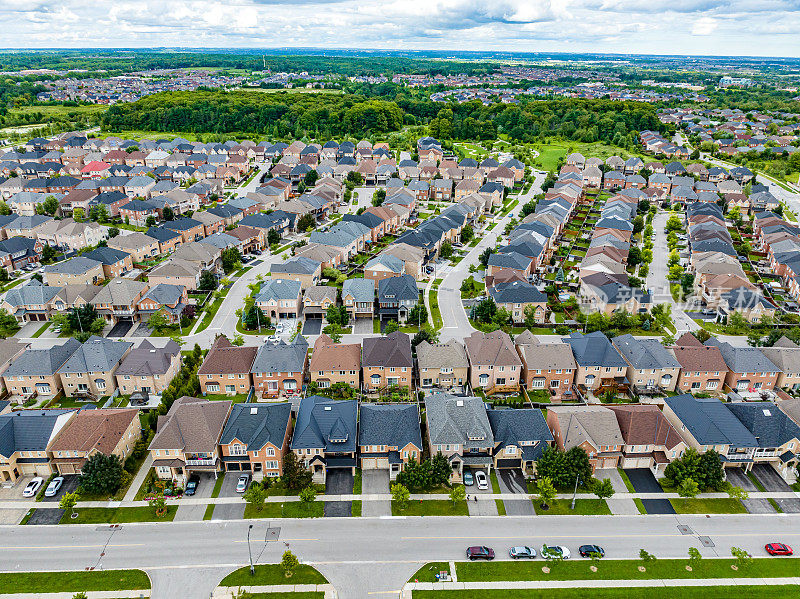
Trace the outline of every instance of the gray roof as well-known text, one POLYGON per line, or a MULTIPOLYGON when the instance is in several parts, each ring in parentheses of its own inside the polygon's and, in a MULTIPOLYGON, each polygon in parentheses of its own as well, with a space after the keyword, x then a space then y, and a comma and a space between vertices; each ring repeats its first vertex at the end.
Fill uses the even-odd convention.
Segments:
POLYGON ((282 372, 293 373, 303 373, 308 349, 308 343, 302 335, 298 335, 293 342, 287 343, 280 341, 276 346, 268 343, 260 346, 250 370, 253 373, 278 373, 282 372))
POLYGON ((380 254, 368 262, 367 262, 364 268, 367 270, 383 265, 393 272, 398 273, 402 273, 404 269, 404 262, 398 258, 390 254, 380 254))
POLYGON ((680 365, 672 354, 656 339, 638 339, 629 334, 614 337, 612 341, 617 350, 624 356, 634 369, 651 369, 680 368, 680 365))
POLYGON ((272 300, 296 300, 300 294, 301 286, 301 282, 287 279, 271 279, 264 282, 259 292, 256 297, 256 302, 266 302, 272 300))
POLYGON ((367 366, 402 367, 412 368, 411 340, 409 334, 396 331, 385 336, 377 337, 368 337, 363 339, 363 354, 362 365, 367 366))
POLYGON ((666 398, 665 402, 676 415, 691 434, 701 445, 717 445, 726 444, 736 447, 758 447, 758 442, 754 436, 733 414, 722 402, 715 398, 695 398, 690 393, 666 398))
POLYGON ((142 299, 150 299, 160 304, 172 304, 179 301, 183 294, 184 287, 181 285, 175 285, 160 283, 149 289, 142 299))
POLYGON ((610 445, 620 445, 624 443, 623 437, 616 417, 613 411, 599 405, 567 406, 563 405, 549 407, 547 412, 552 412, 558 417, 565 449, 570 449, 587 441, 597 448, 610 445))
POLYGON ((356 436, 358 403, 356 400, 333 400, 319 396, 310 396, 302 399, 298 410, 295 427, 291 444, 291 449, 314 448, 323 448, 328 452, 356 452, 357 440, 356 436))
POLYGON ((378 283, 378 296, 380 301, 388 299, 393 299, 398 301, 407 300, 417 300, 419 297, 419 289, 416 281, 412 275, 402 275, 398 276, 381 279, 378 283))
POLYGON ((49 410, 21 410, 2 415, 0 415, 0 455, 9 457, 16 452, 23 451, 44 451, 60 429, 68 420, 65 416, 72 411, 51 409, 49 410))
POLYGON ((419 409, 417 404, 373 404, 365 403, 361 405, 359 421, 358 444, 362 446, 369 445, 383 445, 397 447, 399 451, 410 443, 421 450, 422 446, 419 409))
POLYGON ((518 281, 511 281, 513 282, 502 283, 495 285, 488 292, 497 304, 512 303, 546 303, 548 299, 546 295, 528 282, 518 281))
POLYGON ((465 348, 463 344, 453 339, 445 343, 431 344, 427 341, 423 341, 417 345, 416 349, 418 364, 420 369, 427 368, 467 368, 469 364, 465 348))
POLYGON ((86 256, 85 257, 102 263, 106 265, 113 265, 131 255, 130 254, 121 250, 108 247, 99 247, 83 255, 86 256))
POLYGON ((726 403, 728 408, 736 417, 755 437, 760 447, 765 448, 774 448, 793 440, 800 441, 800 427, 774 404, 769 402, 726 403))
POLYGON ((20 287, 10 289, 6 294, 5 301, 12 306, 37 305, 43 305, 49 303, 58 293, 63 288, 56 286, 50 286, 44 285, 36 279, 31 279, 29 283, 20 287))
POLYGON ((118 375, 141 376, 148 376, 165 374, 169 368, 175 356, 179 354, 181 348, 176 342, 171 340, 162 348, 157 348, 145 338, 140 345, 129 352, 122 361, 114 374, 118 375))
POLYGON ((100 373, 109 372, 117 366, 125 354, 132 346, 131 342, 114 341, 97 336, 92 336, 74 352, 57 371, 61 373, 100 373))
POLYGON ((494 438, 483 400, 477 397, 460 397, 447 394, 433 394, 426 397, 426 415, 430 440, 432 445, 455 444, 462 445, 466 449, 473 448, 494 447, 494 438))
POLYGON ((501 449, 509 445, 521 446, 522 442, 549 442, 554 440, 553 436, 540 409, 492 409, 486 411, 493 433, 495 442, 500 444, 497 448, 501 449))
POLYGON ((305 257, 300 256, 293 257, 281 263, 274 263, 271 268, 273 273, 299 274, 310 275, 320 268, 321 262, 305 257))
POLYGON ((720 341, 716 337, 712 337, 704 344, 708 346, 717 346, 720 350, 727 365, 730 370, 735 373, 764 372, 778 372, 781 370, 762 353, 760 349, 752 347, 736 347, 726 342, 720 341))
POLYGON ((3 376, 52 376, 67 360, 82 345, 74 338, 70 338, 64 344, 56 345, 49 349, 27 349, 4 371, 3 376))
POLYGON ((282 449, 284 439, 291 417, 291 403, 285 403, 246 403, 234 404, 221 435, 219 444, 229 444, 235 439, 246 445, 248 451, 258 451, 268 443, 282 449))
POLYGON ((373 302, 375 298, 375 283, 373 279, 356 278, 344 280, 342 291, 342 298, 351 294, 356 302, 373 302))
POLYGON ((577 365, 584 366, 627 367, 627 364, 608 339, 602 332, 598 331, 584 335, 578 332, 573 333, 568 337, 562 339, 571 346, 577 365))
POLYGON ((44 273, 71 274, 76 275, 83 274, 100 265, 99 261, 82 256, 78 256, 58 263, 44 266, 44 273))

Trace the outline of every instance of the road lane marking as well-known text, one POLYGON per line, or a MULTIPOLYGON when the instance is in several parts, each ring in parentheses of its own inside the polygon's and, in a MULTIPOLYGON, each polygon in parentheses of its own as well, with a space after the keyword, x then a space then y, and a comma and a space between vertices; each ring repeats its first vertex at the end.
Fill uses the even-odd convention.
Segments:
MULTIPOLYGON (((279 538, 278 541, 285 542, 289 542, 310 541, 315 542, 320 541, 320 539, 308 538, 279 538)), ((233 543, 245 543, 249 542, 245 539, 243 540, 234 540, 233 543)), ((251 540, 253 543, 261 540, 256 538, 251 538, 251 540)))
POLYGON ((85 549, 111 547, 130 547, 145 546, 145 543, 137 543, 133 544, 114 544, 106 545, 102 544, 88 545, 72 545, 50 546, 14 546, 4 545, 2 549, 9 550, 36 550, 59 549, 85 549))
POLYGON ((401 590, 391 590, 389 591, 375 591, 367 592, 368 595, 391 594, 394 595, 399 595, 400 592, 401 594, 401 590))

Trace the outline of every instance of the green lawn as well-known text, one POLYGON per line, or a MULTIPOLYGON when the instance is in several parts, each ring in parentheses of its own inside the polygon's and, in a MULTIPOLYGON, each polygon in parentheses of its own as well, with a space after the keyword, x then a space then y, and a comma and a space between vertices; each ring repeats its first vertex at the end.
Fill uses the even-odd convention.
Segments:
POLYGON ((31 338, 37 338, 41 336, 49 327, 51 323, 48 321, 39 328, 36 332, 32 334, 31 338))
POLYGON ((429 299, 430 307, 432 313, 431 316, 433 321, 434 329, 438 331, 443 327, 443 321, 438 303, 438 287, 431 288, 429 299))
POLYGON ((246 504, 244 515, 244 519, 257 518, 316 518, 324 516, 324 504, 321 500, 310 503, 305 503, 298 501, 293 502, 266 502, 259 512, 252 504, 246 504))
POLYGON ((351 517, 360 517, 362 514, 362 500, 355 500, 351 502, 351 517))
POLYGON ((225 474, 224 472, 219 474, 215 482, 214 488, 213 488, 211 496, 213 498, 218 498, 224 478, 225 474))
POLYGON ((70 518, 66 512, 63 516, 59 524, 90 524, 113 523, 154 522, 166 522, 174 520, 178 505, 168 505, 166 514, 160 518, 156 516, 153 509, 149 506, 135 507, 105 508, 79 508, 74 511, 79 515, 75 518, 70 518))
POLYGON ((35 593, 51 593, 64 592, 71 593, 95 591, 146 590, 151 588, 150 580, 145 572, 138 570, 126 570, 63 571, 45 572, 24 572, 0 573, 0 594, 35 593))
POLYGON ((457 562, 456 567, 458 581, 469 582, 506 580, 510 581, 529 580, 576 580, 591 579, 614 580, 746 578, 754 577, 771 578, 796 576, 800 562, 795 558, 780 559, 770 558, 756 558, 751 566, 734 570, 729 567, 737 562, 732 559, 705 559, 691 571, 686 571, 687 559, 660 559, 647 565, 645 573, 638 570, 641 560, 602 560, 596 564, 598 572, 590 571, 591 561, 579 559, 550 563, 551 570, 547 575, 542 571, 543 561, 457 562))
POLYGON ((362 473, 360 468, 356 469, 356 473, 354 477, 353 492, 354 495, 362 493, 362 473))
MULTIPOLYGON (((247 586, 288 585, 307 584, 324 584, 328 582, 322 574, 310 565, 300 565, 291 578, 286 578, 279 564, 264 564, 255 566, 255 575, 250 575, 249 566, 238 569, 227 576, 221 581, 220 586, 232 587, 247 586)), ((275 596, 270 593, 270 597, 275 596)))
POLYGON ((452 501, 444 500, 419 500, 415 501, 409 501, 405 508, 401 508, 395 501, 392 501, 392 516, 464 516, 468 515, 468 509, 466 501, 460 501, 454 505, 452 501))
POLYGON ((670 499, 670 502, 677 513, 700 514, 725 514, 748 513, 740 500, 731 498, 693 498, 691 499, 670 499))
POLYGON ((592 588, 590 592, 582 588, 550 589, 517 589, 449 591, 440 590, 432 591, 413 591, 413 599, 586 599, 672 599, 748 599, 755 596, 761 599, 783 599, 797 596, 800 586, 794 585, 778 585, 776 586, 709 586, 687 587, 644 587, 592 588))
POLYGON ((570 509, 571 505, 571 499, 557 499, 550 502, 550 507, 547 511, 541 508, 541 501, 537 498, 532 499, 537 515, 612 515, 605 500, 597 499, 577 499, 574 510, 570 509))
POLYGON ((204 521, 208 520, 212 520, 215 506, 214 504, 209 504, 206 508, 203 518, 204 521))
POLYGON ((442 571, 450 571, 449 562, 429 562, 420 568, 409 580, 409 582, 437 582, 435 575, 442 571))
POLYGON ((618 472, 626 487, 628 493, 635 493, 635 490, 632 484, 624 470, 621 468, 617 468, 618 472))

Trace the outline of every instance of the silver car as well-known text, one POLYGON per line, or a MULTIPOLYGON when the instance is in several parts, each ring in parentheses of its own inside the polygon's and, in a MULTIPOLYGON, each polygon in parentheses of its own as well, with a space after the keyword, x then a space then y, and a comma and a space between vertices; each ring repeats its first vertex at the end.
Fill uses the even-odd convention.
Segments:
POLYGON ((57 494, 63 483, 64 479, 61 475, 53 479, 49 484, 46 489, 44 493, 45 497, 53 497, 57 494))
POLYGON ((509 548, 509 556, 513 559, 532 559, 536 557, 537 553, 535 549, 529 546, 517 546, 509 548))

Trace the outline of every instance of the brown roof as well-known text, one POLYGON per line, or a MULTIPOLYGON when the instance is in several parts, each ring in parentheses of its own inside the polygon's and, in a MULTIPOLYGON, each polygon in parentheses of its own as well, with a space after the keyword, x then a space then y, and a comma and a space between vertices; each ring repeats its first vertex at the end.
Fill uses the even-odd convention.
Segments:
POLYGON ((724 377, 724 373, 728 371, 727 365, 719 349, 714 346, 707 346, 695 347, 685 346, 683 347, 673 347, 672 351, 676 359, 680 364, 683 371, 687 373, 692 372, 714 372, 719 371, 721 377, 724 377))
POLYGON ((675 346, 682 347, 702 347, 703 345, 692 333, 688 332, 680 336, 675 342, 675 346))
POLYGON ((225 232, 228 234, 235 237, 241 241, 245 241, 251 238, 260 236, 260 230, 244 225, 240 225, 235 228, 225 232))
POLYGON ((158 418, 157 431, 155 436, 150 444, 149 449, 178 449, 188 452, 206 452, 215 450, 232 403, 231 401, 210 401, 205 399, 183 396, 174 402, 168 413, 158 418))
POLYGON ((108 456, 114 450, 133 419, 138 417, 138 409, 94 409, 80 411, 65 425, 51 445, 51 451, 75 451, 88 452, 96 450, 108 456))
POLYGON ((464 340, 468 357, 472 366, 478 364, 496 366, 514 365, 521 366, 521 361, 515 350, 515 347, 508 334, 502 331, 487 333, 476 331, 464 340))
POLYGON ((607 407, 615 413, 621 431, 626 444, 631 445, 651 445, 664 446, 669 450, 682 441, 681 437, 663 415, 658 407, 654 405, 616 405, 607 407))
POLYGON ((258 348, 245 346, 239 347, 233 346, 225 335, 220 335, 215 341, 198 371, 198 375, 207 374, 225 374, 250 373, 258 348))
POLYGON ((316 340, 311 358, 310 367, 310 371, 315 372, 323 371, 360 370, 361 366, 361 344, 352 344, 334 343, 328 335, 322 334, 316 340))

